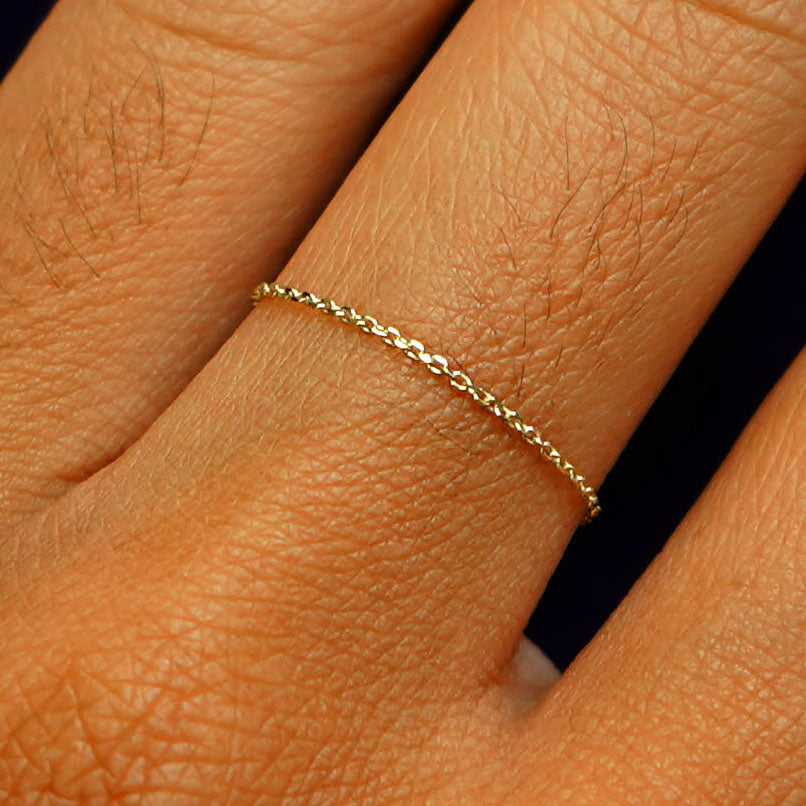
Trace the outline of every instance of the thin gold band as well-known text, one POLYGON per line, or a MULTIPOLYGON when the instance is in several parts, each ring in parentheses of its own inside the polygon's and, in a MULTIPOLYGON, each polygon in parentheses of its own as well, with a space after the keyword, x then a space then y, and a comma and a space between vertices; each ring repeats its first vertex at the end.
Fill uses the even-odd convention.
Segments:
POLYGON ((424 365, 434 374, 445 376, 451 386, 467 394, 479 405, 501 420, 527 443, 538 448, 541 456, 572 482, 586 501, 585 523, 598 515, 601 509, 596 492, 570 462, 540 434, 535 427, 526 423, 517 411, 506 406, 491 393, 476 384, 463 370, 452 368, 449 359, 428 350, 418 340, 405 337, 394 327, 382 325, 374 317, 359 313, 355 309, 337 304, 329 298, 316 296, 312 293, 276 283, 260 283, 252 294, 252 302, 256 305, 263 299, 276 298, 294 301, 331 316, 346 324, 352 325, 367 333, 378 337, 388 344, 402 351, 407 357, 424 365))

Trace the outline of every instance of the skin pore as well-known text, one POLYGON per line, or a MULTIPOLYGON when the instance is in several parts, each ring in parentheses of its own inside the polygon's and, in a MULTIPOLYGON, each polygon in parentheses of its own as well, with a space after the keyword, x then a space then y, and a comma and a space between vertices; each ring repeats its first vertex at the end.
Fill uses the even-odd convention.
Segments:
POLYGON ((603 803, 796 804, 803 790, 803 358, 793 365, 665 551, 584 653, 560 679, 521 632, 583 510, 574 488, 491 418, 381 345, 298 306, 271 300, 247 316, 250 288, 267 276, 336 298, 460 360, 471 376, 525 413, 598 485, 692 339, 802 173, 806 159, 806 16, 801 3, 475 1, 364 150, 364 145, 454 9, 448 2, 227 3, 156 0, 109 4, 63 0, 0 90, 2 352, 0 356, 0 566, 0 792, 8 803, 603 803))

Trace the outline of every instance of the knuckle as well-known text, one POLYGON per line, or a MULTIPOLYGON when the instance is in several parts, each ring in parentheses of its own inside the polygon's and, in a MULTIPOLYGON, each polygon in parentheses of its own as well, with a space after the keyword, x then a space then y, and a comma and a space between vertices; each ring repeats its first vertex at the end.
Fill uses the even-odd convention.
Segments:
MULTIPOLYGON (((231 567, 206 573, 195 596, 168 599, 151 589, 144 601, 117 592, 115 613, 83 611, 79 624, 61 614, 40 633, 29 623, 20 630, 5 630, 0 681, 0 799, 9 804, 40 802, 122 803, 251 802, 253 798, 305 803, 336 791, 372 790, 382 770, 387 788, 434 772, 411 765, 405 758, 429 738, 426 730, 417 730, 417 690, 397 674, 402 659, 388 657, 389 636, 375 628, 373 648, 359 653, 344 640, 338 623, 305 635, 318 616, 316 604, 296 608, 291 618, 279 592, 265 594, 265 577, 248 579, 248 564, 239 556, 231 567)), ((343 633, 358 633, 353 616, 346 618, 343 633)))
MULTIPOLYGON (((0 689, 4 705, 0 729, 0 789, 7 803, 28 803, 37 801, 126 803, 130 802, 179 803, 204 796, 224 800, 241 787, 247 789, 271 768, 283 745, 278 732, 260 733, 259 719, 274 725, 284 712, 281 704, 273 714, 243 706, 239 698, 247 692, 258 696, 257 687, 244 670, 239 678, 232 670, 238 663, 199 647, 204 638, 213 643, 216 637, 194 625, 174 625, 165 632, 161 626, 145 639, 142 625, 136 630, 115 621, 96 645, 59 647, 47 652, 37 645, 35 654, 6 654, 0 689)), ((82 641, 99 625, 90 622, 82 641)))
MULTIPOLYGON (((194 544, 167 555, 156 546, 168 536, 150 531, 146 580, 135 554, 124 570, 103 551, 82 568, 83 586, 65 591, 55 612, 47 592, 29 612, 30 599, 23 591, 4 612, 0 632, 0 799, 11 804, 61 799, 67 802, 144 803, 222 802, 260 797, 300 803, 323 796, 349 779, 345 791, 374 787, 379 769, 385 771, 387 787, 425 772, 406 763, 405 754, 415 752, 428 731, 399 731, 402 710, 405 726, 417 726, 421 706, 444 696, 449 707, 456 690, 435 692, 433 674, 411 662, 411 648, 387 623, 389 602, 380 588, 392 575, 377 576, 372 590, 372 549, 331 533, 311 508, 308 552, 295 539, 305 528, 305 489, 298 490, 303 517, 274 518, 256 520, 252 498, 247 529, 242 514, 232 511, 233 490, 194 508, 200 518, 182 535, 163 522, 175 547, 178 539, 194 544), (330 557, 329 574, 320 573, 330 557), (154 565, 154 550, 164 563, 154 565), (318 522, 318 543, 312 540, 318 522)), ((81 524, 67 520, 59 526, 62 538, 81 524)), ((37 595, 53 588, 42 584, 37 595)))
POLYGON ((9 803, 30 802, 37 797, 89 802, 106 797, 105 803, 125 802, 127 798, 156 794, 150 783, 163 778, 163 772, 170 770, 168 790, 190 796, 200 783, 190 758, 181 762, 183 742, 196 743, 197 764, 208 769, 216 765, 214 730, 209 722, 205 729, 179 717, 201 696, 179 672, 179 666, 119 651, 104 649, 88 656, 75 652, 66 658, 61 652, 57 665, 33 663, 18 655, 4 658, 8 665, 13 659, 13 674, 6 665, 2 687, 5 706, 0 734, 0 781, 9 803), (211 754, 205 760, 204 748, 211 754))

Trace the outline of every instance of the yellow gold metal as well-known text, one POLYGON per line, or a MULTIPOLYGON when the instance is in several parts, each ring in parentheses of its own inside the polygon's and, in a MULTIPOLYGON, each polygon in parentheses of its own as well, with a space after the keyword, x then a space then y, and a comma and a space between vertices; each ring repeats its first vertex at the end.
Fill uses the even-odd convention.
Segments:
POLYGON ((320 297, 310 292, 272 282, 259 284, 252 295, 253 304, 257 305, 262 299, 275 298, 293 301, 331 316, 346 324, 352 325, 367 333, 378 337, 386 343, 400 350, 409 358, 426 366, 433 374, 444 376, 453 387, 467 394, 479 405, 499 419, 526 442, 539 450, 541 456, 572 482, 586 501, 586 514, 583 522, 588 522, 600 513, 601 509, 596 492, 570 462, 532 425, 526 423, 517 411, 508 407, 491 393, 475 383, 463 370, 452 367, 457 363, 441 355, 434 353, 417 340, 403 336, 397 328, 381 324, 374 317, 359 313, 355 309, 340 305, 326 297, 320 297))

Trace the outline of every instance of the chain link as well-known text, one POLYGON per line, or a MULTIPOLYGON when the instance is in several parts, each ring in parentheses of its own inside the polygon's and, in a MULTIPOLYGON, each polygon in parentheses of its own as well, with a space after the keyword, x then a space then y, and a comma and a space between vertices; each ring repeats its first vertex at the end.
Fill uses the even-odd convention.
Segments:
POLYGON ((378 337, 387 344, 400 350, 409 358, 426 366, 432 374, 444 376, 452 387, 467 394, 480 406, 502 421, 510 429, 518 434, 524 441, 538 449, 542 457, 551 464, 575 486, 586 501, 585 523, 593 519, 601 510, 596 492, 570 462, 533 426, 526 423, 517 411, 507 406, 491 393, 477 384, 461 369, 452 368, 451 363, 446 357, 426 349, 420 341, 403 336, 397 328, 384 325, 372 316, 360 313, 350 307, 339 305, 330 298, 318 296, 312 293, 276 283, 260 283, 253 293, 252 300, 255 305, 265 298, 275 298, 293 301, 331 316, 346 324, 352 325, 367 333, 378 337))

